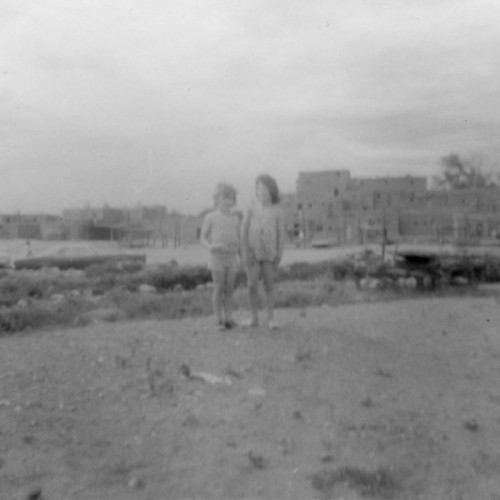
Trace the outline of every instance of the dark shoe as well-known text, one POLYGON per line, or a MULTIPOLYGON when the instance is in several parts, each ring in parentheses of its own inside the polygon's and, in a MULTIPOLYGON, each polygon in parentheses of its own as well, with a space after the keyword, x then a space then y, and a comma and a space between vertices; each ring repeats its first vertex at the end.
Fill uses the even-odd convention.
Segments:
POLYGON ((228 329, 233 329, 237 327, 238 325, 234 320, 230 320, 225 322, 225 328, 228 329))

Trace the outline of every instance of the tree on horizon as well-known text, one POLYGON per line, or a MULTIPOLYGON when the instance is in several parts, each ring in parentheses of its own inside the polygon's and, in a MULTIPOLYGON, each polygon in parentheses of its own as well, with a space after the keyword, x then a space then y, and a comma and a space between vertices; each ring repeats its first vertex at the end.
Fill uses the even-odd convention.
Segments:
POLYGON ((481 157, 467 159, 462 157, 456 153, 451 153, 440 158, 440 162, 442 170, 442 174, 433 177, 433 183, 437 189, 450 190, 456 190, 476 188, 494 188, 499 186, 500 176, 498 173, 495 177, 491 171, 487 172, 483 169, 483 161, 481 157))

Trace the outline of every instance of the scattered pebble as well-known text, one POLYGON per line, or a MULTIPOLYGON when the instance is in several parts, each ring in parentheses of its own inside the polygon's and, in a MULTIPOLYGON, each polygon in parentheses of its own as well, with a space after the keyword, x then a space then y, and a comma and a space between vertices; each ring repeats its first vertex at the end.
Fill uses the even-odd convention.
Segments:
POLYGON ((42 491, 40 487, 34 489, 29 492, 26 498, 28 500, 42 500, 42 491))
POLYGON ((389 370, 382 368, 378 367, 376 371, 378 375, 379 375, 386 378, 391 378, 393 377, 393 373, 389 370))
POLYGON ((368 396, 361 401, 361 405, 366 408, 368 408, 372 407, 374 403, 371 397, 369 396, 368 396))
POLYGON ((266 391, 264 389, 257 387, 258 388, 249 389, 248 394, 252 396, 264 396, 266 395, 266 391))
POLYGON ((476 419, 473 418, 468 420, 464 423, 465 430, 466 429, 473 432, 480 430, 479 429, 479 425, 476 419))
POLYGON ((263 456, 259 454, 255 454, 251 451, 249 451, 247 455, 249 460, 254 468, 260 470, 262 470, 266 468, 268 464, 268 460, 266 460, 263 456))
POLYGON ((129 481, 128 486, 129 488, 135 490, 143 489, 145 486, 144 480, 136 476, 135 476, 129 481))
POLYGON ((145 483, 144 485, 144 480, 139 477, 135 476, 128 482, 128 487, 132 490, 142 490, 143 487, 144 489, 145 483))

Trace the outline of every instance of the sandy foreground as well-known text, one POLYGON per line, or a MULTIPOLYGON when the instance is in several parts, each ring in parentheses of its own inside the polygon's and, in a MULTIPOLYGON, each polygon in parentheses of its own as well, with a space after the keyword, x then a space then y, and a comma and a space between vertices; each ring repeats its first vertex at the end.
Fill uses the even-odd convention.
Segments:
POLYGON ((379 498, 408 499, 499 499, 500 493, 500 317, 498 287, 493 287, 485 298, 428 299, 277 311, 282 329, 271 333, 261 328, 216 332, 210 318, 98 324, 83 328, 40 332, 0 338, 0 499, 156 499, 211 498, 342 499, 379 498))

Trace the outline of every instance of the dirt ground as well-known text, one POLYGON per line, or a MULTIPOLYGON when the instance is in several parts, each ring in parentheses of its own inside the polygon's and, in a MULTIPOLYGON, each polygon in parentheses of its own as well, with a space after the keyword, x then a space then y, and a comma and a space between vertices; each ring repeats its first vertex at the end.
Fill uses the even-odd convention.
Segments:
POLYGON ((497 290, 482 298, 442 298, 277 311, 282 328, 271 333, 261 328, 217 332, 209 318, 98 324, 83 328, 41 332, 0 338, 0 499, 220 499, 251 498, 296 499, 351 499, 369 498, 466 500, 500 500, 500 314, 497 290))

